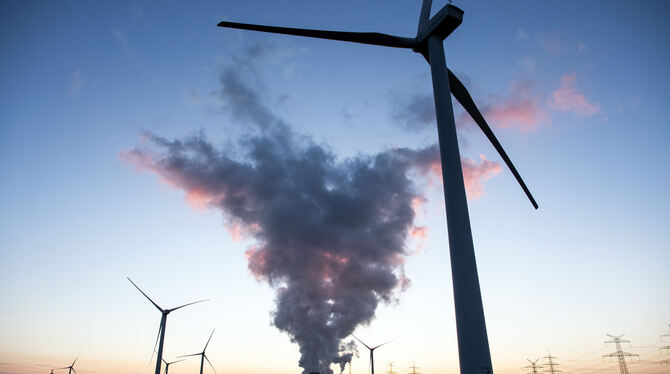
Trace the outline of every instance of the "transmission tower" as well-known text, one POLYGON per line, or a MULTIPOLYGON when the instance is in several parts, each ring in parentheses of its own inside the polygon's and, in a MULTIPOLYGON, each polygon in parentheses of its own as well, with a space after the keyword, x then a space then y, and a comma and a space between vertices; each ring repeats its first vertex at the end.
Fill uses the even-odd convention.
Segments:
POLYGON ((411 368, 411 372, 407 374, 421 374, 421 373, 416 371, 416 370, 418 367, 417 368, 413 362, 412 366, 409 367, 410 370, 411 368))
MULTIPOLYGON (((660 346, 659 351, 660 349, 661 354, 663 354, 670 353, 670 345, 665 345, 667 346, 660 346)), ((661 343, 664 342, 666 337, 670 337, 670 332, 659 336, 661 337, 660 338, 661 343)), ((670 365, 670 359, 664 359, 666 360, 661 360, 660 363, 662 365, 670 365)), ((670 323, 668 326, 669 326, 670 329, 670 323)))
POLYGON ((529 359, 526 360, 530 363, 530 366, 527 366, 523 368, 528 368, 532 370, 527 374, 539 374, 538 369, 540 369, 544 367, 542 365, 538 365, 537 362, 539 359, 534 360, 536 361, 532 361, 529 359))
POLYGON ((563 371, 554 368, 560 364, 555 363, 554 361, 557 357, 551 355, 550 351, 548 351, 548 356, 544 356, 543 358, 547 360, 546 366, 548 366, 548 369, 544 371, 545 373, 554 374, 558 373, 563 371))
POLYGON ((389 368, 389 370, 385 372, 388 374, 397 374, 397 372, 393 370, 393 362, 388 362, 389 368))
POLYGON ((621 343, 630 343, 630 341, 621 339, 625 334, 618 336, 614 336, 607 334, 606 335, 613 339, 604 343, 615 343, 617 351, 607 355, 603 355, 603 358, 607 357, 611 358, 615 356, 618 360, 620 371, 621 374, 629 374, 626 362, 626 357, 632 357, 640 355, 621 351, 621 343))

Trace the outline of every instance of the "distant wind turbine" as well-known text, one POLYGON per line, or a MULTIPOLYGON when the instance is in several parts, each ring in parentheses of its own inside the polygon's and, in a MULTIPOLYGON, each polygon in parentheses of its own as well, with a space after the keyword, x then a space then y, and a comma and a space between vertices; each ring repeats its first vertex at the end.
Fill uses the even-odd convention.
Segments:
POLYGON ((162 360, 165 364, 165 369, 164 374, 168 374, 169 366, 172 364, 179 362, 186 360, 185 359, 173 361, 172 362, 168 362, 163 359, 162 360))
POLYGON ((210 341, 215 330, 213 330, 205 346, 204 347, 202 352, 187 355, 179 356, 177 358, 186 357, 196 356, 200 355, 201 357, 200 374, 203 374, 204 360, 207 360, 208 363, 215 373, 216 373, 216 371, 211 362, 207 357, 205 353, 208 345, 210 341))
POLYGON ((392 341, 388 341, 371 348, 371 347, 366 344, 358 338, 356 336, 352 335, 352 336, 367 348, 368 348, 370 352, 370 356, 371 374, 374 374, 374 356, 373 354, 374 350, 382 346, 391 342, 392 341))
MULTIPOLYGON (((154 352, 156 349, 155 347, 157 343, 158 345, 157 359, 156 363, 155 374, 160 374, 161 365, 163 348, 164 341, 165 335, 166 321, 168 314, 178 309, 194 304, 210 300, 208 299, 201 300, 189 303, 170 309, 163 309, 159 306, 150 298, 128 277, 126 278, 159 310, 162 314, 161 320, 156 342, 154 348, 154 352)), ((153 351, 152 354, 153 357, 153 351)))
POLYGON ((70 366, 54 369, 51 370, 51 373, 53 374, 53 372, 54 370, 69 369, 68 374, 72 374, 73 371, 76 374, 76 370, 74 369, 74 365, 76 362, 78 358, 78 355, 70 366))
POLYGON ((524 182, 477 107, 467 89, 446 65, 443 42, 446 37, 462 23, 463 11, 449 3, 431 17, 432 0, 423 0, 416 37, 412 38, 395 36, 372 32, 348 32, 304 29, 248 24, 223 21, 217 26, 309 37, 399 48, 407 48, 421 54, 429 63, 432 77, 446 210, 456 320, 460 370, 462 374, 489 374, 493 372, 471 230, 453 110, 450 93, 457 99, 478 125, 500 155, 536 210, 538 205, 524 182))

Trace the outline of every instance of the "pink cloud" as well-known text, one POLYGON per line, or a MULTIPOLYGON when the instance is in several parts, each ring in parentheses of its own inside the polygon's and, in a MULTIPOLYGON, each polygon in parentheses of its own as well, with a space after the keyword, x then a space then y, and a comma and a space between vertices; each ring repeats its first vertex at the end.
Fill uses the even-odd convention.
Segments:
MULTIPOLYGON (((485 182, 495 175, 499 174, 502 170, 501 164, 497 162, 488 160, 482 153, 480 156, 481 162, 468 158, 462 158, 461 162, 466 193, 468 200, 473 200, 482 196, 485 182)), ((440 160, 437 158, 428 166, 427 171, 436 178, 442 179, 440 160)))
POLYGON ((583 116, 590 116, 600 112, 600 106, 598 103, 590 102, 586 99, 583 93, 579 92, 577 88, 575 88, 576 76, 575 74, 566 74, 562 77, 560 87, 552 92, 548 104, 549 107, 555 110, 565 112, 573 112, 578 115, 583 116))
POLYGON ((487 160, 483 154, 480 154, 481 161, 478 164, 474 159, 464 158, 462 160, 463 175, 464 179, 467 197, 471 200, 480 197, 483 193, 484 182, 495 175, 499 174, 502 170, 501 164, 497 162, 487 160))
POLYGON ((546 120, 546 115, 544 109, 540 106, 537 96, 533 94, 531 81, 520 81, 512 83, 508 96, 500 97, 493 96, 493 103, 484 108, 484 117, 494 126, 504 129, 517 129, 523 132, 534 131, 538 125, 546 120))

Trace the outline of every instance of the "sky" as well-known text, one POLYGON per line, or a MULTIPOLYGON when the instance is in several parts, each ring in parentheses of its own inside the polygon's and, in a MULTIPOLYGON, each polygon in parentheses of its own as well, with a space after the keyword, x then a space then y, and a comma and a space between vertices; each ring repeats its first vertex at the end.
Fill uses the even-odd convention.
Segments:
MULTIPOLYGON (((207 298, 212 300, 176 311, 168 317, 164 358, 199 352, 215 328, 207 354, 218 373, 299 373, 300 348, 275 326, 277 291, 289 275, 269 272, 259 256, 275 238, 268 235, 267 216, 242 217, 226 199, 233 179, 218 175, 215 168, 221 160, 252 174, 263 188, 260 164, 289 157, 324 164, 331 178, 325 190, 346 190, 353 168, 389 156, 392 167, 380 171, 408 177, 389 187, 405 198, 393 214, 412 209, 391 244, 370 244, 389 251, 384 267, 395 281, 382 290, 373 317, 355 328, 355 335, 372 345, 393 341, 375 352, 376 371, 406 373, 414 363, 422 374, 449 374, 459 372, 442 183, 433 164, 411 158, 434 149, 436 138, 429 65, 412 51, 218 28, 219 20, 346 31, 373 31, 414 38, 420 2, 350 1, 147 2, 7 1, 0 3, 0 200, 0 373, 39 373, 68 365, 77 357, 77 373, 148 372, 160 314, 125 278, 130 277, 163 308, 207 298), (214 150, 216 163, 205 157, 207 146, 214 150)), ((552 353, 564 373, 618 373, 618 362, 601 357, 616 351, 607 334, 624 336, 623 350, 640 355, 628 365, 631 374, 668 373, 659 361, 669 359, 670 331, 668 209, 669 126, 666 118, 670 27, 663 16, 670 10, 667 2, 543 1, 453 2, 465 12, 462 24, 444 42, 447 65, 463 80, 540 205, 535 211, 491 145, 454 100, 454 106, 494 372, 526 374, 528 363, 552 353)), ((363 212, 364 201, 385 204, 383 189, 369 180, 374 192, 346 212, 363 212)), ((367 353, 360 343, 350 371, 355 374, 368 373, 367 353)), ((273 201, 257 189, 258 212, 275 213, 273 201)), ((305 222, 310 212, 290 204, 288 222, 305 222)), ((183 373, 198 370, 196 358, 173 365, 170 372, 183 373)), ((306 192, 298 179, 284 192, 306 192)), ((310 177, 309 169, 286 168, 297 176, 310 177)), ((447 3, 435 0, 433 14, 447 3)))

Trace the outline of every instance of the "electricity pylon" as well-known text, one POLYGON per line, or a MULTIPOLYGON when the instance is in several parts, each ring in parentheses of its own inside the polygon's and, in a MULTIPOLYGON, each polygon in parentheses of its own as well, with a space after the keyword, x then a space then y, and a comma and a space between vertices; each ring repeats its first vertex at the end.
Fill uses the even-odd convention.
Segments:
POLYGON ((540 369, 544 367, 542 365, 538 365, 537 363, 539 359, 534 360, 536 361, 532 361, 529 359, 526 360, 530 363, 530 366, 527 366, 523 368, 528 368, 532 370, 527 374, 539 374, 538 369, 540 369))
POLYGON ((543 358, 547 359, 547 363, 544 365, 548 365, 548 369, 544 371, 545 373, 554 374, 561 372, 561 370, 555 369, 555 365, 556 366, 560 365, 556 363, 552 360, 558 358, 556 357, 551 355, 550 351, 548 351, 548 356, 544 356, 543 358))
POLYGON ((421 374, 421 373, 416 371, 417 368, 413 362, 413 365, 408 368, 413 370, 409 373, 407 374, 421 374))
POLYGON ((388 364, 389 366, 389 370, 385 372, 388 374, 397 374, 397 372, 393 370, 393 362, 389 362, 388 364))
MULTIPOLYGON (((665 345, 667 346, 661 346, 659 349, 661 353, 661 354, 670 353, 670 345, 665 345)), ((670 365, 670 359, 665 359, 660 361, 661 366, 662 365, 670 365)), ((661 342, 664 342, 664 338, 666 337, 670 337, 670 332, 659 336, 661 342)), ((669 326, 670 329, 670 323, 668 326, 669 326)))
POLYGON ((640 355, 621 351, 621 342, 630 343, 630 341, 621 339, 624 335, 624 334, 617 336, 606 334, 608 336, 613 339, 604 343, 615 343, 617 351, 603 356, 603 358, 607 357, 611 358, 615 356, 618 360, 620 371, 621 374, 629 374, 626 361, 626 357, 632 357, 640 355))

